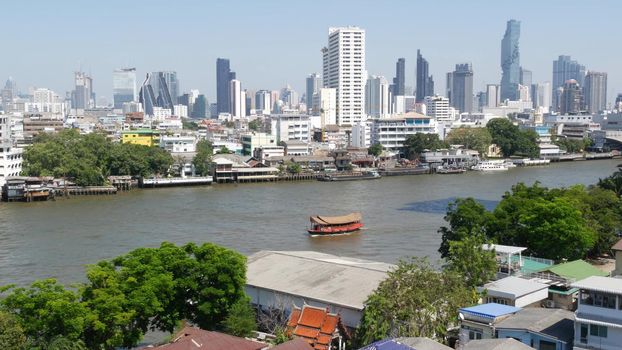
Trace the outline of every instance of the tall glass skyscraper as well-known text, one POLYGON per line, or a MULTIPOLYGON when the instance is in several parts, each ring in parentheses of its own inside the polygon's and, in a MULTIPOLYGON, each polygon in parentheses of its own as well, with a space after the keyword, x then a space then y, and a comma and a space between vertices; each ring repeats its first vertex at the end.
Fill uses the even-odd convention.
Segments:
POLYGON ((560 55, 558 59, 553 62, 553 84, 552 88, 553 94, 553 106, 554 110, 559 111, 561 102, 560 99, 559 88, 565 87, 564 86, 567 80, 575 79, 580 87, 584 86, 584 82, 586 73, 586 69, 584 65, 579 64, 576 60, 572 60, 570 56, 566 55, 560 55))
POLYGON ((419 50, 417 50, 416 77, 416 102, 423 102, 426 96, 434 96, 434 84, 433 77, 429 73, 429 65, 427 60, 422 57, 419 50))
POLYGON ((473 113, 473 71, 471 63, 464 63, 462 64, 457 64, 455 71, 451 73, 451 82, 452 84, 450 98, 450 105, 463 113, 473 113))
POLYGON ((519 48, 520 26, 520 22, 515 20, 508 20, 506 30, 501 43, 501 59, 502 77, 500 87, 501 100, 503 101, 507 99, 512 100, 518 100, 518 86, 520 82, 520 57, 519 48))
POLYGON ((217 107, 218 113, 231 113, 230 104, 230 82, 236 78, 235 72, 230 71, 230 64, 229 59, 219 58, 218 57, 216 65, 216 81, 217 107))
POLYGON ((322 82, 321 77, 318 73, 314 73, 309 75, 306 79, 306 90, 305 99, 307 111, 309 113, 311 113, 313 105, 313 95, 320 92, 318 91, 322 86, 322 82))
POLYGON ((114 109, 121 109, 124 103, 129 102, 133 102, 137 100, 136 75, 136 68, 123 68, 117 69, 113 72, 113 91, 114 109))
POLYGON ((405 96, 405 58, 399 58, 396 64, 396 74, 393 79, 393 83, 391 86, 391 91, 394 96, 405 96))
POLYGON ((588 112, 594 114, 606 110, 607 81, 607 73, 590 71, 586 74, 583 91, 585 102, 585 106, 588 112))

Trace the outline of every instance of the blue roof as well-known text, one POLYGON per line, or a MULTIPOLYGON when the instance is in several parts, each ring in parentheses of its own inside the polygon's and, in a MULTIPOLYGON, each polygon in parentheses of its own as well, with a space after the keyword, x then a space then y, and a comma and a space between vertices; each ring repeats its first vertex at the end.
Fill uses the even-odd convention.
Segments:
POLYGON ((393 339, 386 339, 377 341, 364 347, 358 350, 417 350, 411 347, 397 342, 393 339))
POLYGON ((486 303, 488 304, 483 304, 465 308, 461 308, 460 312, 466 313, 485 318, 493 319, 497 317, 517 312, 521 310, 521 308, 494 303, 486 303))

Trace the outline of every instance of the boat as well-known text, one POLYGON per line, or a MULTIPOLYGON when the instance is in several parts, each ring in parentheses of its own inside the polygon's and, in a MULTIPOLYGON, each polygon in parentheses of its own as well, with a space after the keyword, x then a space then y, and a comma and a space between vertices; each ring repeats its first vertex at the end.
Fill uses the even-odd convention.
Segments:
POLYGON ((508 168, 503 160, 489 160, 487 161, 482 161, 477 163, 477 165, 473 166, 471 170, 489 172, 503 171, 507 171, 509 169, 508 168))
POLYGON ((550 159, 533 159, 526 158, 522 159, 519 159, 514 161, 516 165, 523 166, 529 166, 546 165, 550 164, 550 159))
POLYGON ((514 168, 518 166, 513 162, 509 160, 506 160, 504 163, 504 165, 508 168, 514 168))
POLYGON ((436 173, 441 174, 460 174, 466 172, 466 169, 458 167, 450 167, 440 166, 436 168, 436 173))
POLYGON ((326 174, 317 178, 320 181, 327 181, 325 182, 334 181, 344 181, 365 180, 369 180, 378 179, 382 177, 378 172, 374 171, 368 171, 364 172, 356 172, 336 173, 326 174))
POLYGON ((360 230, 363 226, 361 213, 352 213, 344 216, 311 216, 310 218, 311 226, 308 231, 309 234, 316 236, 324 236, 345 234, 360 230))
POLYGON ((416 166, 404 166, 388 168, 380 168, 379 171, 380 175, 385 176, 395 176, 410 175, 414 175, 429 174, 430 170, 429 166, 424 164, 420 164, 416 166))

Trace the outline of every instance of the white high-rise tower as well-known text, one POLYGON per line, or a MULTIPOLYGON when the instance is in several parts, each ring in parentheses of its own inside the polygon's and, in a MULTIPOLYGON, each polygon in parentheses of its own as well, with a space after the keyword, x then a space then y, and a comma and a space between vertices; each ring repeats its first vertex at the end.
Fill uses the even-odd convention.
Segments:
POLYGON ((329 28, 328 45, 322 49, 323 57, 323 87, 336 89, 337 97, 337 104, 336 108, 337 124, 342 125, 352 125, 365 119, 365 83, 367 77, 365 59, 365 31, 357 27, 341 27, 337 28, 329 28))

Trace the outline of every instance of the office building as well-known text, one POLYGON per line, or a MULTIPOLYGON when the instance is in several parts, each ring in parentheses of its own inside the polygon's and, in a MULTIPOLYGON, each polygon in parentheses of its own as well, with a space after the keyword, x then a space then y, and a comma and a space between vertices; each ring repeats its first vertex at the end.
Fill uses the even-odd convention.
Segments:
POLYGON ((271 126, 271 135, 275 135, 277 144, 282 141, 297 140, 305 142, 309 142, 311 137, 312 125, 310 117, 311 116, 299 114, 275 114, 270 116, 271 126))
POLYGON ((366 106, 365 111, 368 116, 372 118, 383 118, 389 115, 390 102, 389 99, 389 86, 387 80, 382 76, 369 76, 365 89, 366 92, 365 99, 366 106))
POLYGON ((542 83, 534 84, 536 88, 531 91, 535 91, 533 101, 534 107, 536 108, 540 107, 543 113, 548 113, 552 105, 552 97, 551 82, 544 82, 542 83))
POLYGON ((319 89, 322 88, 322 82, 321 77, 318 73, 313 73, 308 76, 306 80, 306 89, 305 100, 308 114, 312 112, 313 106, 313 95, 319 92, 319 89))
POLYGON ((501 43, 501 59, 502 77, 500 87, 501 91, 500 93, 502 102, 508 99, 513 101, 518 99, 518 85, 520 82, 520 57, 519 48, 520 26, 520 22, 515 20, 508 20, 505 33, 501 43))
POLYGON ((261 115, 270 115, 272 108, 271 95, 270 91, 266 90, 258 90, 255 95, 255 108, 256 114, 261 115))
POLYGON ((150 76, 149 84, 151 85, 156 96, 157 105, 163 108, 172 109, 172 107, 176 102, 179 96, 179 84, 176 72, 172 71, 159 71, 157 72, 153 72, 150 76))
POLYGON ((579 64, 576 60, 572 60, 570 56, 564 55, 560 55, 558 59, 553 62, 553 76, 552 87, 553 107, 555 111, 559 111, 560 107, 560 88, 563 88, 566 81, 573 79, 581 86, 583 86, 586 72, 585 66, 579 64))
POLYGON ((320 115, 320 127, 323 128, 328 125, 337 125, 337 119, 336 114, 337 96, 336 89, 330 88, 322 88, 319 92, 314 95, 314 107, 314 115, 320 115))
POLYGON ((416 80, 416 102, 419 103, 423 102, 426 96, 434 96, 434 84, 433 77, 429 73, 429 65, 427 60, 423 58, 419 50, 417 50, 416 80))
POLYGON ((216 65, 216 83, 217 105, 218 113, 231 113, 230 108, 230 81, 236 79, 235 72, 230 70, 230 63, 229 59, 219 58, 218 57, 216 65))
POLYGON ((436 95, 437 96, 425 96, 424 103, 426 107, 426 115, 435 119, 439 122, 449 122, 453 121, 453 116, 450 112, 449 99, 445 97, 436 95))
POLYGON ((450 105, 462 113, 473 113, 473 101, 474 97, 473 92, 473 71, 470 63, 464 63, 462 64, 457 64, 454 72, 451 73, 451 80, 452 84, 450 96, 450 105))
POLYGON ((72 109, 84 109, 93 108, 94 106, 93 82, 90 76, 83 72, 75 72, 74 78, 75 87, 72 93, 72 109))
POLYGON ((200 94, 194 99, 194 103, 192 104, 192 108, 191 117, 194 118, 206 118, 210 116, 210 114, 208 110, 208 106, 209 104, 205 95, 201 94, 200 94))
POLYGON ((405 58, 399 58, 396 64, 396 73, 391 86, 391 92, 392 96, 405 96, 405 58))
POLYGON ((582 111, 583 103, 584 103, 582 91, 577 81, 573 79, 569 79, 564 85, 560 98, 560 103, 559 110, 560 114, 564 115, 569 114, 578 114, 582 111))
POLYGON ((586 75, 583 87, 583 91, 585 102, 585 106, 588 113, 595 114, 604 111, 606 108, 607 86, 607 73, 601 72, 588 71, 586 75))
POLYGON ((113 104, 115 109, 121 109, 124 103, 137 101, 136 72, 136 68, 121 68, 113 71, 113 104))
POLYGON ((394 118, 375 119, 372 121, 371 132, 371 140, 370 144, 380 143, 385 150, 396 152, 402 152, 405 140, 411 135, 418 133, 424 133, 429 134, 438 132, 436 120, 427 116, 414 113, 410 113, 394 118))
POLYGON ((239 80, 234 79, 230 81, 230 93, 229 91, 230 99, 230 108, 229 106, 230 114, 235 118, 244 118, 246 109, 245 107, 246 99, 243 92, 241 88, 241 84, 239 80))
MULTIPOLYGON (((171 90, 169 89, 167 81, 173 81, 176 85, 176 78, 169 74, 167 74, 172 72, 156 72, 152 73, 148 73, 141 87, 139 94, 139 101, 143 106, 144 111, 146 115, 154 115, 154 108, 159 107, 157 108, 167 109, 173 112, 173 100, 170 94, 171 90)), ((178 101, 176 97, 174 101, 178 101)))
POLYGON ((487 85, 486 94, 486 100, 487 104, 486 106, 490 108, 494 108, 500 105, 500 86, 495 84, 489 84, 487 85))
POLYGON ((322 49, 323 57, 323 84, 325 88, 336 88, 337 97, 336 116, 338 125, 351 125, 365 118, 364 111, 364 86, 367 78, 365 58, 365 31, 357 27, 342 27, 338 28, 329 28, 328 45, 322 49))
POLYGON ((446 75, 446 91, 445 95, 451 102, 452 98, 452 94, 451 91, 453 87, 453 72, 448 72, 446 75))

